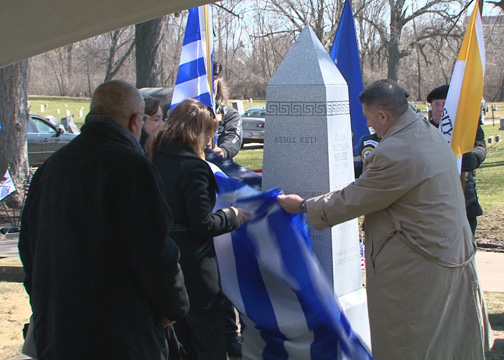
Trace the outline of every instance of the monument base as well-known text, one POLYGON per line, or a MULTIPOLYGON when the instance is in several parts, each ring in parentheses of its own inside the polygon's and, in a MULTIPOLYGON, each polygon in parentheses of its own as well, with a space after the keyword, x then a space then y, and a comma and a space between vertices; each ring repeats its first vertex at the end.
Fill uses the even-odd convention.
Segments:
POLYGON ((365 287, 336 298, 342 310, 349 321, 353 330, 367 347, 371 350, 371 343, 368 312, 367 303, 367 295, 365 287))

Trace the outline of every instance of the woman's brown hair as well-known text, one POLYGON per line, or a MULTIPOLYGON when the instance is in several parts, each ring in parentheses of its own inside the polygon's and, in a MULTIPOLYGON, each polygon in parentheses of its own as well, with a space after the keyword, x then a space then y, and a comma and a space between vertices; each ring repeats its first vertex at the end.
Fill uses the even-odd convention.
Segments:
POLYGON ((160 107, 162 111, 161 102, 157 99, 153 98, 149 96, 144 96, 145 105, 145 109, 144 113, 150 116, 151 116, 155 115, 160 107))
POLYGON ((172 141, 178 141, 190 147, 196 155, 201 156, 204 148, 208 140, 217 131, 218 123, 210 109, 197 100, 193 99, 186 99, 175 107, 170 113, 168 120, 161 126, 155 134, 149 137, 147 144, 147 150, 151 159, 160 151, 163 146, 172 141))

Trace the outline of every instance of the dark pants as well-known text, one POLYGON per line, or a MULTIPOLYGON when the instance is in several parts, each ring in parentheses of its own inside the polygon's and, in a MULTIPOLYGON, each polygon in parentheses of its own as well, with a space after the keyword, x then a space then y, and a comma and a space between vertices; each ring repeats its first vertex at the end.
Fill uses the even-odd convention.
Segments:
POLYGON ((232 303, 225 297, 222 305, 223 307, 223 314, 225 318, 225 329, 227 346, 229 347, 232 343, 238 342, 238 327, 236 323, 236 315, 234 307, 232 303))
POLYGON ((473 238, 475 238, 475 233, 477 226, 477 217, 468 217, 468 221, 472 232, 473 238))
POLYGON ((190 310, 186 317, 176 322, 174 327, 179 340, 187 353, 187 360, 227 360, 226 349, 226 340, 224 315, 221 307, 217 306, 216 308, 195 312, 190 310))

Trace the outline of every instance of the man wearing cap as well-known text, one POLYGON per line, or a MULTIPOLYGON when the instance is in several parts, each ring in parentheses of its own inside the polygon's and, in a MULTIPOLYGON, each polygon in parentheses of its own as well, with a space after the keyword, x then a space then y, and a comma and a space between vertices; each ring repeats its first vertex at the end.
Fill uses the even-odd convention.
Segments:
MULTIPOLYGON (((477 216, 484 214, 478 200, 475 178, 475 171, 485 159, 487 152, 484 132, 479 121, 473 150, 463 155, 462 160, 462 171, 465 176, 465 183, 464 192, 467 218, 469 222, 473 236, 474 238, 477 225, 477 216)), ((448 91, 450 85, 443 85, 432 90, 427 96, 427 101, 431 104, 432 110, 432 117, 429 122, 438 129, 441 120, 448 91)))
POLYGON ((490 330, 475 266, 475 246, 463 207, 464 201, 454 154, 440 132, 409 110, 403 89, 392 80, 384 79, 376 82, 365 89, 359 98, 369 125, 373 127, 382 141, 368 156, 366 165, 361 176, 343 189, 304 200, 296 194, 278 195, 278 201, 285 210, 292 213, 305 212, 315 229, 321 230, 365 214, 366 252, 366 284, 373 359, 378 360, 428 359, 433 360, 460 359, 485 359, 485 352, 489 347, 490 330))

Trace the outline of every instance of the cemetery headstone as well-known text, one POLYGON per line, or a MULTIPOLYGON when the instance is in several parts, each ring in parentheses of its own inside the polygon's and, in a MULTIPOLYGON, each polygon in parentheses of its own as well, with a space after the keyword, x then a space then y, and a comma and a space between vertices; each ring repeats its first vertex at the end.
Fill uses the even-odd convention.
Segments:
POLYGON ((244 109, 243 102, 241 101, 233 101, 232 104, 233 108, 237 110, 239 114, 243 114, 244 113, 244 109))
POLYGON ((59 125, 59 121, 58 120, 55 116, 49 115, 48 114, 47 118, 52 124, 57 126, 59 125))
POLYGON ((61 119, 61 123, 65 131, 69 133, 75 134, 79 134, 80 132, 78 128, 75 124, 74 119, 73 117, 66 117, 61 119))
MULTIPOLYGON (((354 180, 354 175, 348 89, 346 82, 311 29, 307 25, 274 75, 267 88, 266 121, 268 125, 265 134, 263 176, 263 190, 279 187, 286 193, 295 193, 304 198, 312 197, 343 188, 354 180)), ((370 340, 366 293, 362 285, 358 220, 354 219, 322 231, 310 230, 313 250, 332 285, 336 296, 352 327, 365 343, 370 347, 370 340)))

